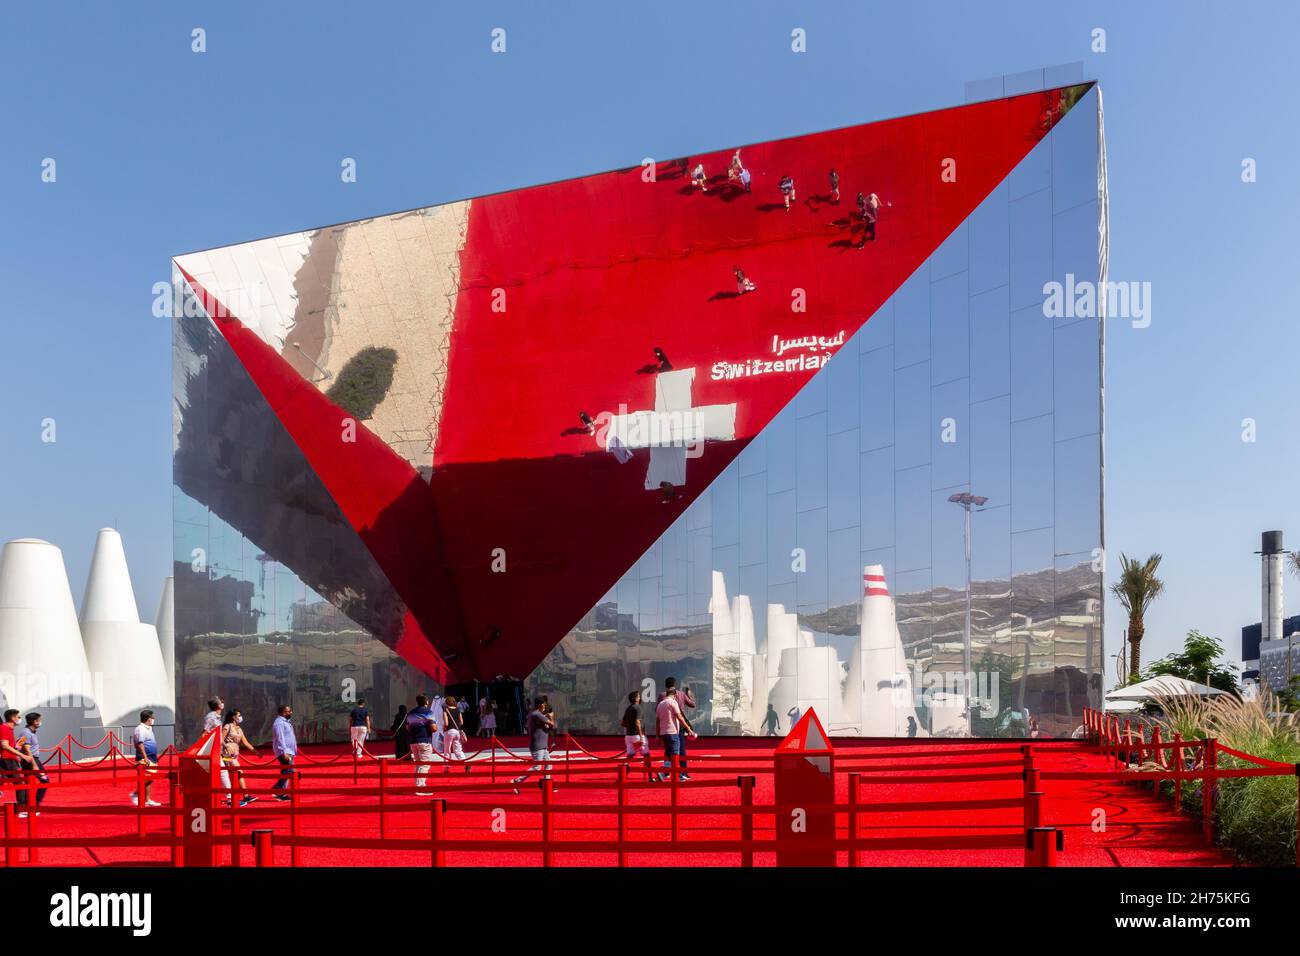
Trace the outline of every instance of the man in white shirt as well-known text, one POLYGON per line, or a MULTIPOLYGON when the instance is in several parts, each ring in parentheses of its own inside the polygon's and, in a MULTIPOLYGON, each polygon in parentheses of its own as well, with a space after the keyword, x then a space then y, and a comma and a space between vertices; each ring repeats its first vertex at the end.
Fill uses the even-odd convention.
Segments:
MULTIPOLYGON (((156 772, 153 768, 157 766, 158 755, 156 741, 153 729, 154 711, 146 709, 140 713, 140 721, 132 733, 132 741, 137 763, 145 766, 144 806, 157 807, 162 804, 152 800, 153 776, 156 772)), ((140 798, 139 792, 133 791, 130 795, 131 803, 137 805, 140 798)))

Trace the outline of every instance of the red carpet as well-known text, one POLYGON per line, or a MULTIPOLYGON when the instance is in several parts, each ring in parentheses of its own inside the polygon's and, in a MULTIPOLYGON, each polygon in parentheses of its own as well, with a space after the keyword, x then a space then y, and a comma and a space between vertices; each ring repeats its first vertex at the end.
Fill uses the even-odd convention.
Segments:
MULTIPOLYGON (((1057 863, 1064 866, 1231 866, 1229 857, 1207 846, 1196 823, 1174 814, 1169 800, 1155 801, 1149 788, 1109 782, 1045 780, 1044 825, 1064 828, 1067 836, 1057 863), (1105 829, 1093 829, 1100 812, 1104 815, 1105 829)), ((1022 797, 1020 741, 884 742, 836 741, 837 803, 848 800, 847 768, 883 781, 862 785, 862 801, 868 808, 900 803, 1018 799, 1022 797), (993 777, 974 781, 952 781, 954 775, 993 777)), ((712 738, 694 743, 692 780, 722 782, 720 788, 680 789, 681 807, 719 807, 718 812, 681 816, 677 844, 740 838, 739 818, 725 809, 740 804, 736 776, 769 767, 773 738, 712 738)), ((128 799, 135 773, 123 764, 115 783, 110 770, 68 773, 63 780, 81 782, 51 791, 39 822, 39 836, 84 839, 136 833, 136 814, 128 799), (85 812, 87 808, 109 808, 112 815, 85 812)), ((498 756, 498 786, 491 792, 441 794, 453 805, 446 817, 448 838, 507 844, 541 837, 537 784, 525 785, 517 797, 503 781, 523 765, 498 756), (506 827, 494 833, 493 818, 506 827)), ((376 797, 321 794, 328 787, 351 789, 352 761, 346 758, 328 767, 299 761, 304 774, 302 836, 378 840, 379 816, 355 808, 376 803, 376 797), (325 771, 343 774, 343 779, 321 779, 325 771)), ((1012 836, 1022 831, 1023 810, 1018 806, 985 809, 891 810, 863 813, 861 835, 866 838, 1012 836)), ((869 866, 1021 866, 1023 849, 913 849, 863 850, 862 863, 869 866)), ((165 848, 76 846, 40 850, 40 865, 166 865, 171 855, 165 848)), ((429 866, 429 851, 307 847, 300 850, 302 865, 429 866)), ((614 806, 617 797, 608 772, 601 772, 599 789, 574 787, 591 761, 571 759, 571 783, 566 784, 565 761, 557 760, 554 772, 557 806, 614 806)), ((430 829, 429 799, 403 795, 391 797, 390 840, 427 839, 430 829)), ((618 832, 615 815, 585 811, 557 816, 553 835, 563 841, 612 840, 618 832)), ((1037 758, 1040 770, 1109 770, 1106 759, 1065 742, 1047 742, 1037 758)), ((631 865, 678 864, 736 866, 739 853, 705 850, 699 853, 633 853, 631 865)), ((270 827, 279 835, 289 833, 286 805, 265 798, 239 812, 241 832, 270 827)), ((448 865, 538 865, 540 852, 501 853, 475 849, 447 852, 448 865)), ((672 839, 667 812, 629 817, 628 839, 666 842, 672 839)), ((671 787, 663 784, 629 793, 630 807, 668 807, 671 787)), ((617 865, 615 853, 557 853, 557 866, 617 865)), ((753 801, 760 806, 774 801, 773 776, 759 772, 753 801)), ((429 779, 432 790, 466 781, 459 766, 447 774, 438 766, 429 779)), ((343 753, 340 745, 307 748, 305 759, 325 760, 343 753)), ((755 837, 771 840, 775 817, 762 813, 756 818, 755 837)), ((603 756, 614 752, 611 738, 590 738, 579 742, 603 756)), ((150 835, 166 833, 169 820, 161 809, 147 822, 150 835)), ((410 785, 409 768, 393 772, 390 785, 410 785)), ((755 854, 756 866, 774 865, 774 852, 755 854)), ((276 847, 276 865, 289 865, 289 848, 276 847)), ((156 786, 155 799, 167 801, 165 777, 156 786)), ((837 834, 847 836, 847 814, 839 813, 837 834)), ((250 788, 270 786, 270 778, 249 778, 250 788)), ((253 850, 245 844, 242 865, 253 865, 253 850)), ((839 852, 838 865, 848 865, 848 852, 839 852)), ((378 742, 375 753, 389 752, 387 743, 378 742)))

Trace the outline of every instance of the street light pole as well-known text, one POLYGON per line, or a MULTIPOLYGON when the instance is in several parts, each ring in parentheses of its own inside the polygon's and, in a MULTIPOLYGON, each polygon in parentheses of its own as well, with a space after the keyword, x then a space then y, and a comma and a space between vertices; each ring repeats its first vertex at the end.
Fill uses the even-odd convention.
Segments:
POLYGON ((949 502, 961 505, 964 511, 964 545, 966 581, 965 588, 965 610, 963 656, 963 692, 968 734, 972 728, 974 708, 972 702, 972 633, 971 566, 971 514, 972 506, 981 507, 987 502, 988 498, 967 492, 950 495, 949 502))

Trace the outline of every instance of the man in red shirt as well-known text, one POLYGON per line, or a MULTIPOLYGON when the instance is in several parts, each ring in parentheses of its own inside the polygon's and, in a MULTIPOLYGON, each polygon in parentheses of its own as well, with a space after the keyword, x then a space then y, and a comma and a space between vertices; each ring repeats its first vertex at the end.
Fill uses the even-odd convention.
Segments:
POLYGON ((35 758, 28 755, 18 748, 15 731, 19 718, 20 711, 16 709, 9 709, 4 712, 3 721, 0 725, 0 769, 4 778, 16 789, 23 785, 22 770, 25 766, 30 771, 35 770, 35 758))

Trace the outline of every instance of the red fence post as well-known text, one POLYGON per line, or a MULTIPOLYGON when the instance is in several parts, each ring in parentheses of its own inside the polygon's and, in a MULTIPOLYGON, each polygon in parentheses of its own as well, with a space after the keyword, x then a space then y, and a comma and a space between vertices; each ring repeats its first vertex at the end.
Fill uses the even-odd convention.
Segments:
MULTIPOLYGON (((301 817, 297 812, 301 804, 300 800, 302 771, 294 770, 291 779, 290 804, 290 832, 292 836, 301 836, 301 817)), ((301 865, 300 847, 296 843, 291 846, 291 867, 297 867, 301 865)))
POLYGON ((1214 840, 1214 818, 1217 783, 1211 775, 1217 768, 1217 747, 1215 738, 1209 738, 1204 741, 1203 752, 1204 752, 1202 786, 1203 810, 1203 829, 1206 840, 1212 844, 1214 840))
MULTIPOLYGON (((255 851, 255 866, 260 867, 274 867, 273 834, 272 829, 256 829, 252 834, 255 851)), ((233 855, 236 860, 240 854, 236 845, 233 855)))
MULTIPOLYGON (((1173 739, 1174 743, 1173 753, 1174 757, 1173 767, 1180 774, 1184 771, 1184 765, 1182 740, 1180 732, 1175 731, 1173 739)), ((1175 809, 1177 813, 1182 813, 1182 777, 1178 775, 1175 779, 1174 788, 1174 795, 1175 809)))
POLYGON ((1057 852, 1063 848, 1064 832, 1053 827, 1038 827, 1028 831, 1027 847, 1029 851, 1027 855, 1027 865, 1035 867, 1057 867, 1057 852))
MULTIPOLYGON (((27 835, 29 839, 34 840, 38 837, 38 812, 34 809, 28 811, 27 822, 27 835)), ((39 861, 39 849, 35 846, 28 847, 28 861, 29 865, 36 865, 39 861)), ((35 807, 34 802, 28 805, 35 807)))
POLYGON ((230 848, 231 860, 230 864, 233 868, 242 866, 242 849, 240 837, 242 835, 241 814, 232 808, 230 816, 230 833, 231 837, 230 848))
POLYGON ((185 823, 179 779, 179 770, 169 772, 169 784, 171 823, 170 831, 174 841, 172 848, 172 866, 183 866, 183 852, 182 843, 185 823))
MULTIPOLYGON (((147 836, 147 827, 144 813, 146 804, 145 766, 141 763, 136 763, 136 794, 137 816, 137 834, 142 839, 147 836)), ((33 799, 30 790, 29 792, 29 804, 33 799)))
POLYGON ((379 814, 381 839, 386 839, 389 835, 389 828, 387 810, 389 799, 388 791, 389 783, 388 760, 379 760, 379 783, 380 789, 379 800, 380 810, 379 814))
POLYGON ((435 799, 431 802, 431 863, 433 867, 440 868, 446 866, 446 851, 441 848, 445 838, 445 818, 447 801, 443 799, 435 799))
POLYGON ((5 867, 13 867, 18 865, 18 858, 16 849, 10 845, 10 841, 17 837, 17 822, 15 805, 6 803, 3 807, 3 834, 5 843, 4 862, 5 867))
POLYGON ((542 840, 548 847, 543 850, 543 867, 554 867, 554 854, 550 851, 549 844, 552 839, 552 828, 553 781, 548 776, 540 782, 542 798, 542 840))
MULTIPOLYGON (((1151 741, 1152 747, 1152 762, 1160 769, 1163 765, 1163 754, 1160 730, 1159 725, 1153 728, 1151 741)), ((1153 783, 1153 794, 1157 799, 1159 795, 1161 778, 1157 775, 1153 783)))
POLYGON ((623 850, 623 845, 627 837, 627 822, 626 809, 628 805, 628 796, 627 785, 629 773, 629 766, 625 763, 618 767, 617 776, 617 840, 619 845, 618 860, 618 867, 627 867, 627 853, 623 850))
POLYGON ((1025 866, 1035 866, 1034 857, 1033 832, 1043 826, 1043 815, 1042 808, 1044 793, 1035 790, 1025 793, 1024 824, 1026 841, 1025 866))
MULTIPOLYGON (((754 803, 755 776, 743 776, 738 778, 737 782, 741 790, 741 840, 751 846, 754 839, 754 815, 752 811, 754 803)), ((741 858, 742 867, 752 868, 754 864, 754 853, 751 847, 742 851, 741 858)))
POLYGON ((675 842, 679 837, 679 818, 678 814, 679 800, 679 757, 675 754, 672 758, 672 776, 670 782, 670 827, 671 839, 675 842))
POLYGON ((850 867, 858 867, 860 863, 860 853, 854 841, 858 840, 859 830, 859 813, 858 809, 861 795, 861 775, 856 772, 848 774, 848 838, 850 842, 849 857, 848 862, 850 867))

